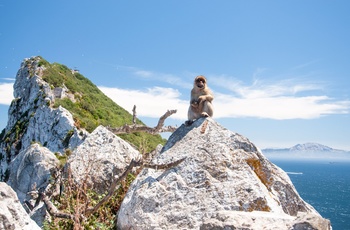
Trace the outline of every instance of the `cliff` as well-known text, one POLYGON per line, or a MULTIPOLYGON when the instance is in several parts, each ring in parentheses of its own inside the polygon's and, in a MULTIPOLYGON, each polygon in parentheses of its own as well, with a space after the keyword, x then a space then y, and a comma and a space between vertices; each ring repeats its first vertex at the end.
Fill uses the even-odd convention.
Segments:
POLYGON ((9 163, 22 151, 35 142, 39 143, 54 152, 58 152, 63 154, 66 148, 74 148, 82 142, 88 133, 83 130, 79 130, 75 125, 72 114, 69 111, 62 107, 55 108, 51 107, 54 103, 56 98, 50 84, 43 80, 42 76, 45 70, 45 66, 40 65, 41 58, 31 58, 24 61, 18 71, 14 85, 14 99, 9 107, 8 116, 8 122, 6 127, 2 132, 0 136, 0 177, 1 181, 7 181, 10 173, 8 169, 9 163))

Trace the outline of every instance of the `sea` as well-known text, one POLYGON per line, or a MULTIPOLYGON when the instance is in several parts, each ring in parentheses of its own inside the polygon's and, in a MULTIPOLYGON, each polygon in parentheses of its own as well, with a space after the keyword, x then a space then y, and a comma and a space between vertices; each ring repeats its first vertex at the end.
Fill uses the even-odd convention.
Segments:
POLYGON ((299 194, 306 202, 310 204, 325 218, 330 219, 333 230, 350 230, 350 161, 346 162, 312 161, 285 160, 287 159, 279 160, 269 159, 272 162, 284 170, 289 176, 299 194))

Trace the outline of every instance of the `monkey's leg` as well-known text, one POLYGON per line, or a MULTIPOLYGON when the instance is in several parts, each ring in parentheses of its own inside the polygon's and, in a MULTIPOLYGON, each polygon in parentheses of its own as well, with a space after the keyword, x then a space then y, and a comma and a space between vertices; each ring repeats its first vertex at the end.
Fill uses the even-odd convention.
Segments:
POLYGON ((212 117, 213 115, 213 108, 212 104, 208 101, 204 101, 203 105, 203 109, 201 115, 203 117, 212 117))

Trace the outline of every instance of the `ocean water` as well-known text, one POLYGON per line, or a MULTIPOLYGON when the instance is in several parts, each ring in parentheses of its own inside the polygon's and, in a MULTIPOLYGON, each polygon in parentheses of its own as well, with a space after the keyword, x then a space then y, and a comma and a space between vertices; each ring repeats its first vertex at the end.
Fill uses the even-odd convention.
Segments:
POLYGON ((350 162, 336 162, 318 161, 314 162, 310 161, 280 160, 269 159, 275 164, 286 171, 301 197, 310 204, 325 218, 330 219, 333 229, 334 230, 350 230, 350 162))

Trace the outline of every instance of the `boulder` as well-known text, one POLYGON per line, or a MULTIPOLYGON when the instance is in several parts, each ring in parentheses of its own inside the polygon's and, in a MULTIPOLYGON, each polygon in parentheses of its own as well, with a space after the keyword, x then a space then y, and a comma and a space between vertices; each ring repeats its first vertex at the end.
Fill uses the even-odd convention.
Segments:
POLYGON ((31 219, 22 206, 16 194, 10 186, 3 182, 0 182, 0 230, 14 230, 18 229, 27 230, 40 230, 41 228, 31 219))
POLYGON ((124 172, 125 169, 133 159, 139 158, 141 156, 139 152, 128 143, 111 132, 102 126, 98 126, 72 154, 69 158, 68 163, 72 176, 76 182, 80 184, 86 182, 89 188, 91 188, 100 193, 103 193, 107 191, 112 181, 114 175, 119 175, 124 172))
POLYGON ((310 229, 330 229, 330 222, 320 216, 318 212, 300 197, 287 174, 281 169, 269 161, 254 144, 244 137, 226 129, 210 118, 202 118, 197 120, 190 126, 183 125, 172 134, 160 153, 154 157, 152 164, 166 164, 184 159, 179 165, 166 169, 158 169, 144 168, 131 185, 118 213, 117 224, 117 229, 280 229, 301 229, 302 226, 306 226, 310 229))
POLYGON ((13 161, 9 164, 10 174, 7 184, 12 187, 17 194, 20 201, 29 200, 33 198, 27 193, 33 190, 38 190, 43 187, 44 189, 48 186, 52 171, 57 169, 56 168, 59 164, 59 162, 55 155, 48 149, 39 145, 40 144, 35 143, 30 146, 26 149, 20 152, 13 161))

